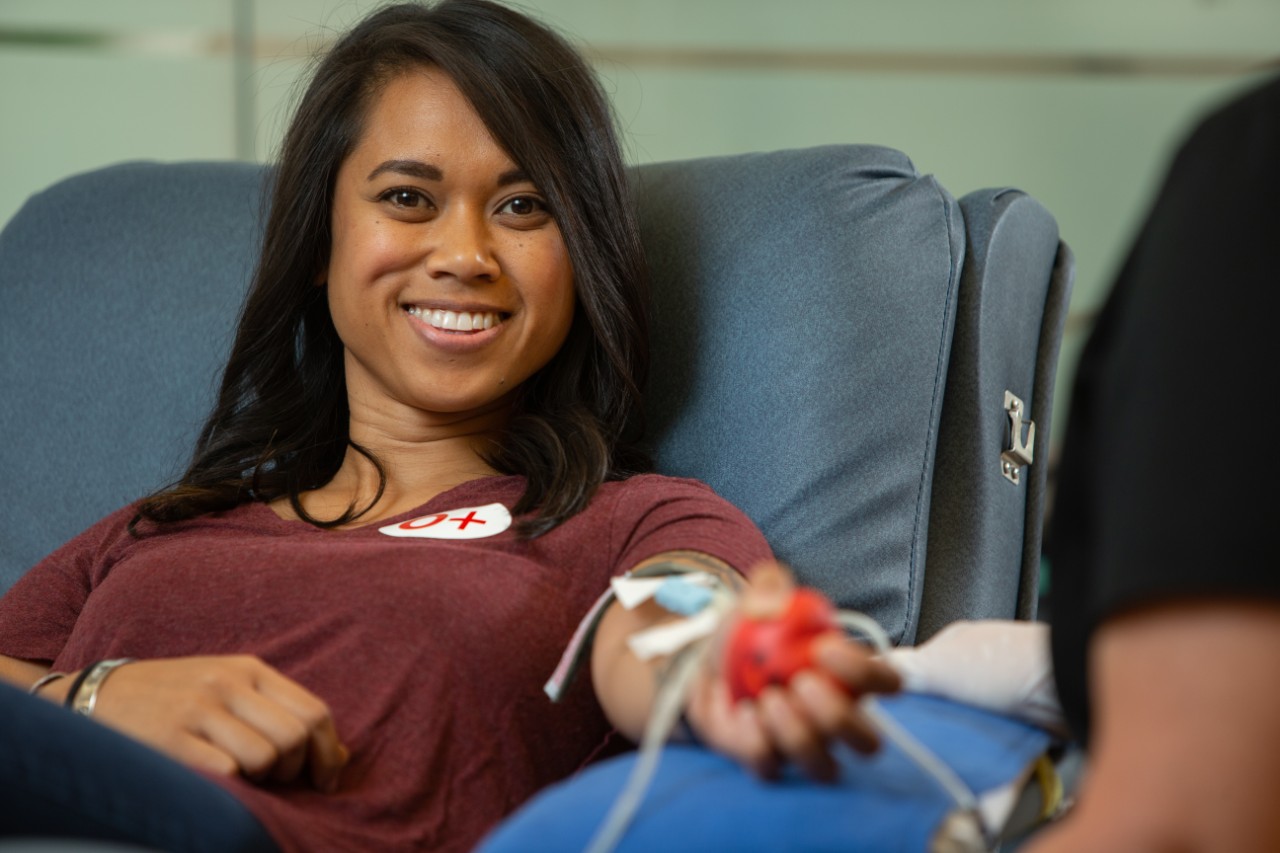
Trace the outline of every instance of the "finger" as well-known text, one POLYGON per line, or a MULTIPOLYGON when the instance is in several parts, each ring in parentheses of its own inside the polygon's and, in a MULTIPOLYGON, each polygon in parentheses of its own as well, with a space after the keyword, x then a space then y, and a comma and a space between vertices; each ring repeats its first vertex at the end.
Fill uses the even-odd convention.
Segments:
POLYGON ((695 683, 687 713, 699 736, 707 746, 730 756, 762 778, 771 778, 776 775, 780 761, 759 720, 752 703, 746 702, 734 704, 723 682, 711 679, 701 679, 695 683))
POLYGON ((276 763, 280 755, 274 745, 256 729, 240 719, 228 710, 217 708, 209 711, 202 716, 193 732, 232 758, 240 772, 254 781, 263 781, 276 763))
POLYGON ((845 742, 860 753, 869 754, 879 748, 878 730, 862 712, 858 703, 825 676, 811 671, 803 671, 794 677, 790 685, 796 701, 805 715, 827 737, 845 742))
POLYGON ((832 632, 814 640, 812 650, 814 663, 851 689, 854 695, 865 693, 892 693, 901 689, 901 677, 893 667, 883 660, 873 656, 869 650, 849 640, 837 632, 832 632))
POLYGON ((278 702, 300 721, 308 733, 306 752, 312 782, 319 789, 329 791, 335 790, 341 771, 349 757, 349 752, 341 742, 327 704, 299 684, 268 668, 260 676, 258 687, 263 695, 278 702))
POLYGON ((780 773, 783 758, 769 738, 757 704, 752 701, 742 701, 731 705, 732 725, 739 748, 740 761, 759 777, 765 779, 776 779, 780 773))
POLYGON ((724 701, 715 678, 702 676, 694 679, 686 709, 686 718, 694 729, 694 733, 706 746, 737 758, 740 754, 739 739, 730 705, 724 701))
POLYGON ((826 677, 811 670, 803 670, 794 676, 789 685, 797 704, 807 718, 815 724, 819 731, 828 736, 840 736, 852 704, 849 696, 826 677))
POLYGON ((191 733, 187 734, 168 746, 166 753, 176 760, 190 767, 223 777, 231 777, 240 773, 241 767, 233 756, 206 739, 191 733))
POLYGON ((795 584, 791 574, 777 563, 762 563, 755 567, 749 575, 749 584, 740 601, 740 608, 743 615, 749 618, 758 619, 776 618, 783 612, 795 588, 795 584))
POLYGON ((317 789, 330 793, 336 792, 340 784, 342 770, 346 765, 350 756, 349 750, 338 738, 336 732, 331 729, 325 736, 314 736, 310 742, 309 759, 313 784, 317 789))
POLYGON ((797 764, 808 776, 819 781, 832 781, 836 775, 836 765, 828 750, 826 741, 816 730, 802 711, 794 705, 785 691, 776 687, 770 687, 762 691, 758 699, 761 718, 769 735, 783 756, 797 764))
POLYGON ((227 697, 228 709, 241 720, 253 728, 274 746, 277 756, 276 761, 270 769, 270 778, 275 781, 284 782, 292 781, 299 776, 308 757, 310 733, 305 723, 278 702, 251 688, 246 688, 227 697))

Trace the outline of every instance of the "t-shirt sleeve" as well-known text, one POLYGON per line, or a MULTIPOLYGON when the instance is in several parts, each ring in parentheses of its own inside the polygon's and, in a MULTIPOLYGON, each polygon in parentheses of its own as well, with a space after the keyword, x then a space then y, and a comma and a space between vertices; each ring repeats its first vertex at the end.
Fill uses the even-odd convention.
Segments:
POLYGON ((113 513, 56 550, 23 575, 0 600, 0 654, 30 661, 54 661, 64 646, 92 589, 105 575, 113 559, 113 554, 129 537, 128 526, 136 510, 131 506, 113 513))
POLYGON ((772 559, 772 552, 762 533, 744 513, 714 492, 709 486, 694 480, 647 476, 632 479, 615 509, 611 527, 611 537, 617 557, 613 573, 619 574, 632 568, 644 560, 668 551, 684 550, 700 552, 719 559, 745 575, 759 562, 772 559))

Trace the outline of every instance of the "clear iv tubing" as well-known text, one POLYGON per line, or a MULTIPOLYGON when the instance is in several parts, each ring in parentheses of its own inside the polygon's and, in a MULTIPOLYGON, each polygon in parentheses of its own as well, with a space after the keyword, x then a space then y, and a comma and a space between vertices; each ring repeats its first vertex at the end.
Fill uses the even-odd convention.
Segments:
MULTIPOLYGON (((951 768, 930 751, 886 712, 874 696, 866 695, 861 700, 862 710, 882 734, 896 745, 914 763, 937 782, 962 811, 977 811, 977 797, 951 768)), ((847 630, 859 633, 868 638, 875 649, 882 655, 892 648, 888 636, 877 622, 867 615, 854 611, 840 610, 837 614, 838 622, 847 630)))
POLYGON ((643 735, 636 763, 623 790, 614 802, 603 823, 586 848, 587 853, 608 853, 616 847, 637 811, 657 769, 662 749, 679 715, 687 689, 712 644, 705 642, 686 648, 673 659, 668 675, 657 693, 651 717, 643 735))
MULTIPOLYGON (((638 758, 623 790, 615 801, 601 826, 586 848, 587 853, 608 853, 616 848, 639 807, 657 769, 662 747, 679 716, 688 686, 713 643, 703 642, 686 648, 675 656, 668 675, 657 694, 652 715, 641 742, 638 758)), ((957 774, 888 714, 874 697, 867 695, 859 700, 862 710, 879 731, 940 786, 962 811, 973 813, 977 811, 977 798, 957 774)), ((837 620, 844 629, 864 635, 879 653, 886 653, 891 646, 888 636, 877 622, 867 615, 853 611, 837 611, 837 620)))

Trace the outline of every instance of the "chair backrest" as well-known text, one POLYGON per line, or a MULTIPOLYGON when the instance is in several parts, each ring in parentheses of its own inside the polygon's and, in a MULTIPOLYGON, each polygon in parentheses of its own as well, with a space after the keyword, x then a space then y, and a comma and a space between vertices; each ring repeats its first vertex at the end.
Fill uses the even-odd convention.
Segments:
POLYGON ((1049 437, 1057 363, 1074 275, 1073 253, 1059 240, 1056 224, 1048 212, 1032 198, 1014 189, 974 191, 960 199, 968 249, 960 290, 934 478, 929 532, 930 552, 917 635, 921 640, 959 618, 1033 618, 1039 601, 1040 555, 1049 465, 1049 437), (1017 440, 1029 442, 1034 462, 1011 477, 1005 474, 1006 451, 1016 442, 1005 401, 1008 393, 1022 402, 1022 418, 1036 424, 1033 436, 1023 426, 1017 440))
MULTIPOLYGON (((644 239, 654 275, 654 360, 649 396, 649 425, 660 470, 702 478, 749 513, 803 580, 878 618, 896 641, 912 642, 957 617, 1033 615, 1052 379, 1071 264, 1050 215, 1023 194, 1003 190, 956 200, 897 151, 871 146, 830 147, 639 166, 633 169, 644 239), (1006 388, 1023 399, 1036 422, 1037 460, 1014 486, 999 473, 1009 425, 1000 398, 1006 388)), ((8 397, 0 411, 0 463, 7 514, 0 543, 0 591, 39 558, 107 512, 177 476, 211 400, 260 239, 266 168, 238 163, 129 163, 70 178, 33 197, 0 235, 0 284, 7 307, 0 321, 0 384, 8 397)))

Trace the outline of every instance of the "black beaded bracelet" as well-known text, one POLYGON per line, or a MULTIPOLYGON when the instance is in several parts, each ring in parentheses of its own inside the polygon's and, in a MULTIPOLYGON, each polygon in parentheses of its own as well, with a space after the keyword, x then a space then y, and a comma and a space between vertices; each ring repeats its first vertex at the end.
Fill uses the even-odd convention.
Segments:
POLYGON ((75 698, 89 675, 97 666, 100 661, 96 661, 83 668, 76 676, 68 690, 63 703, 65 707, 72 708, 75 698))

